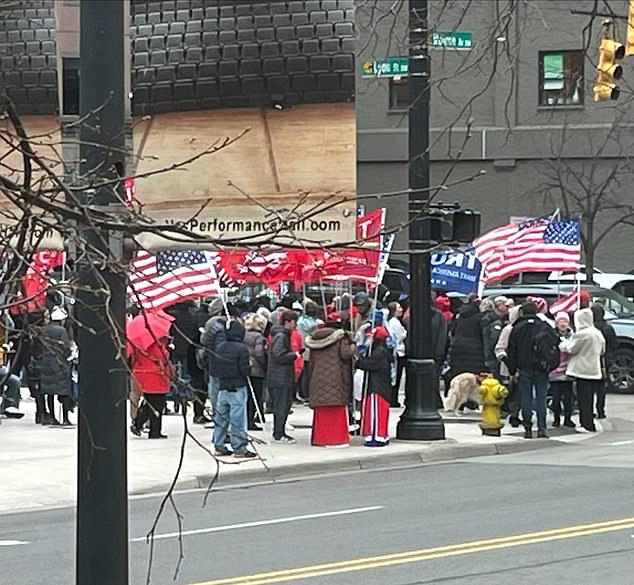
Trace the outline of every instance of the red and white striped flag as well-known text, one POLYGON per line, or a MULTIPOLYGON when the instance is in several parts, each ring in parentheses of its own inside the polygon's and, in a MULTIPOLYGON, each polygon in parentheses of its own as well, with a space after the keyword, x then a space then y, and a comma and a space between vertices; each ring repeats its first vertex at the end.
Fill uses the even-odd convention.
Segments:
POLYGON ((187 299, 219 294, 220 290, 219 280, 215 268, 216 253, 197 251, 162 251, 155 254, 143 251, 138 253, 131 265, 128 289, 128 294, 134 303, 148 310, 156 310, 187 299))
POLYGON ((568 313, 575 310, 579 308, 579 291, 576 289, 552 303, 548 311, 554 316, 559 312, 564 312, 568 313))
POLYGON ((498 281, 523 272, 565 270, 578 270, 581 256, 580 233, 580 224, 578 220, 551 221, 550 219, 538 219, 514 226, 510 225, 497 228, 477 239, 474 243, 476 255, 483 265, 485 282, 498 281))

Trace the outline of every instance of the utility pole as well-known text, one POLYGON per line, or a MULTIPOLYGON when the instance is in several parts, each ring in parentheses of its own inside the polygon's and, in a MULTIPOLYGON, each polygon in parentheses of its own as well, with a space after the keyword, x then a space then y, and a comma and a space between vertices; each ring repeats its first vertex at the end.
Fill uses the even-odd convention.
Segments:
POLYGON ((430 62, 428 52, 428 0, 409 0, 409 67, 408 80, 410 100, 409 113, 409 188, 410 308, 409 353, 407 364, 406 389, 406 407, 397 426, 397 438, 404 440, 440 440, 445 438, 445 428, 437 409, 438 377, 432 344, 431 311, 430 252, 424 251, 430 247, 429 229, 425 217, 429 198, 430 176, 429 135, 430 77, 430 62))
MULTIPOLYGON (((80 363, 79 368, 78 465, 76 547, 76 585, 128 585, 128 553, 126 372, 122 361, 125 315, 125 278, 111 265, 120 258, 120 252, 114 249, 116 235, 103 230, 85 227, 82 234, 82 242, 86 255, 78 258, 79 278, 78 307, 80 363)), ((120 203, 116 187, 98 184, 125 176, 125 126, 127 112, 124 76, 124 59, 128 56, 125 11, 129 6, 125 0, 83 0, 80 4, 80 182, 88 187, 79 195, 82 208, 113 208, 120 203)))

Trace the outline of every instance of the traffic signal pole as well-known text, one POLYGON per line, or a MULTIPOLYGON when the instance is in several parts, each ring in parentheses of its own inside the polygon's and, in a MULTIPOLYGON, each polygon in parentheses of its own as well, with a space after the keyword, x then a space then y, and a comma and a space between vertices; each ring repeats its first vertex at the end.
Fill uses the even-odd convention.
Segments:
MULTIPOLYGON (((84 228, 81 245, 87 253, 78 257, 79 285, 77 300, 79 330, 78 343, 80 352, 79 381, 78 450, 76 542, 76 585, 128 585, 128 553, 126 373, 120 356, 125 349, 121 343, 125 314, 125 280, 110 263, 119 259, 112 249, 115 240, 107 231, 96 228, 84 228)), ((126 119, 124 71, 127 43, 125 9, 129 6, 125 0, 83 0, 80 4, 80 179, 87 187, 80 195, 80 206, 111 206, 119 203, 115 187, 99 187, 99 182, 125 176, 125 125, 126 119)))
POLYGON ((409 67, 408 80, 410 100, 409 113, 409 180, 410 316, 410 328, 408 332, 409 355, 407 361, 406 392, 405 409, 397 426, 397 438, 404 440, 440 440, 445 438, 445 428, 437 408, 438 386, 437 366, 434 360, 434 349, 432 345, 431 308, 430 253, 424 250, 429 248, 429 237, 424 218, 429 199, 430 173, 429 139, 430 101, 430 62, 428 52, 428 0, 409 0, 409 67))

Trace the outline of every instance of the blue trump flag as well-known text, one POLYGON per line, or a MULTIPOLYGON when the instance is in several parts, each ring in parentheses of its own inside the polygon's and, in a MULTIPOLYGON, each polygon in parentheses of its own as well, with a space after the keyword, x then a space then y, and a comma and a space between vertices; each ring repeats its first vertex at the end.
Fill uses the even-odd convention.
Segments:
POLYGON ((468 294, 472 292, 477 292, 481 269, 481 264, 477 259, 472 251, 453 251, 444 253, 435 253, 431 255, 431 284, 432 288, 444 290, 450 292, 456 292, 464 294, 468 294))

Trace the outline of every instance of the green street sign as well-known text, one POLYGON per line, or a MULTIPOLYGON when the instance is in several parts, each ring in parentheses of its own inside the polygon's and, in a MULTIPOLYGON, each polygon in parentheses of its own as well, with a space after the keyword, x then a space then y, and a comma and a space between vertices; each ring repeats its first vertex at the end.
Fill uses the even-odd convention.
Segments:
POLYGON ((429 46, 434 49, 461 50, 471 50, 473 46, 473 33, 469 32, 435 32, 431 34, 429 46))
POLYGON ((408 72, 408 57, 393 57, 382 60, 367 60, 362 63, 362 77, 392 77, 407 76, 408 72))

